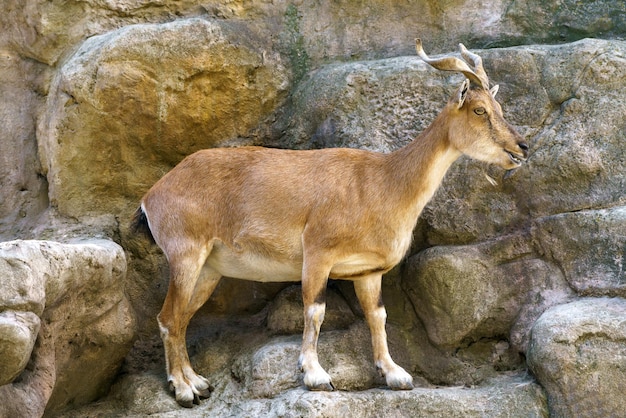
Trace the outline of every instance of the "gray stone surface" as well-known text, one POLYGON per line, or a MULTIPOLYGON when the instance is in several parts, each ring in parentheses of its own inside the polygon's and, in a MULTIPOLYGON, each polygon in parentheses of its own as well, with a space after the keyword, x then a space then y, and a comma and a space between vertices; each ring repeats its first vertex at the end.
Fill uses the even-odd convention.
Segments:
POLYGON ((421 252, 410 259, 405 280, 405 287, 418 315, 425 326, 431 341, 441 348, 454 349, 485 338, 495 338, 505 335, 520 352, 525 352, 529 329, 543 309, 566 301, 575 296, 557 267, 538 258, 527 235, 513 235, 474 245, 456 246, 437 246, 421 252))
POLYGON ((577 293, 590 296, 613 296, 626 297, 626 205, 606 209, 565 213, 538 219, 534 228, 534 233, 538 246, 545 257, 553 260, 564 273, 567 280, 577 293))
POLYGON ((230 330, 230 341, 220 337, 204 342, 207 351, 231 352, 235 360, 224 368, 211 368, 203 353, 199 353, 191 360, 216 385, 211 397, 190 410, 182 410, 171 396, 165 395, 161 368, 129 374, 119 380, 105 400, 67 413, 67 417, 124 416, 140 416, 149 414, 163 417, 208 416, 363 417, 392 417, 415 416, 419 417, 448 416, 476 417, 483 416, 498 417, 503 416, 548 417, 547 402, 543 389, 523 372, 504 373, 475 387, 435 387, 422 380, 416 380, 418 388, 410 391, 392 391, 384 387, 384 379, 379 378, 371 361, 371 351, 368 346, 368 332, 365 324, 361 323, 346 330, 330 331, 322 334, 320 341, 320 362, 327 368, 339 390, 332 392, 313 392, 304 390, 295 366, 299 352, 299 337, 278 336, 267 339, 257 328, 241 325, 238 332, 230 330))
POLYGON ((131 344, 135 328, 135 321, 123 288, 126 271, 126 259, 121 246, 107 240, 88 240, 63 244, 50 241, 16 241, 0 242, 0 258, 2 290, 0 296, 2 355, 0 359, 1 380, 0 393, 5 400, 4 410, 29 411, 20 407, 24 400, 20 394, 29 393, 35 405, 43 406, 52 411, 73 404, 87 402, 105 394, 131 344), (29 370, 25 370, 30 357, 40 358, 41 368, 36 365, 29 370), (39 334, 40 326, 46 330, 45 334, 39 334), (38 346, 34 345, 37 337, 42 341, 38 346), (26 376, 19 380, 20 373, 26 376))
POLYGON ((587 298, 553 308, 545 312, 533 327, 528 359, 529 366, 547 392, 551 417, 615 417, 622 416, 626 408, 623 390, 626 384, 626 300, 622 298, 587 298))
MULTIPOLYGON (((302 290, 301 286, 290 286, 277 295, 270 305, 267 317, 267 328, 272 332, 278 334, 302 334, 304 326, 302 294, 302 290)), ((343 329, 347 328, 357 319, 350 307, 342 296, 331 289, 326 292, 326 303, 327 309, 322 326, 322 330, 343 329)))
POLYGON ((24 369, 30 358, 40 326, 40 318, 32 312, 19 312, 7 310, 0 313, 0 386, 12 382, 24 369))

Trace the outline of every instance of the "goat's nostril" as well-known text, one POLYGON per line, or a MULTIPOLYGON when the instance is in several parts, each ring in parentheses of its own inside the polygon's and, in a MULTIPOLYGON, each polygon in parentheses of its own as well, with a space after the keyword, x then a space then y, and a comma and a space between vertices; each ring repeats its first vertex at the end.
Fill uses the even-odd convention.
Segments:
POLYGON ((527 143, 525 142, 521 142, 519 143, 518 144, 519 148, 521 149, 524 155, 524 157, 527 157, 528 155, 529 147, 527 143))

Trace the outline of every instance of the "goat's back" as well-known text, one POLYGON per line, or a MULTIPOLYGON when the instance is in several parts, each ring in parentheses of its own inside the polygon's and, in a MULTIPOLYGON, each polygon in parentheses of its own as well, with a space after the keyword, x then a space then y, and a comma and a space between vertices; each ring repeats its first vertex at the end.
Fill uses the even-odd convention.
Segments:
POLYGON ((353 149, 285 150, 256 147, 218 148, 199 151, 189 156, 164 176, 147 192, 142 201, 142 208, 146 212, 152 234, 161 247, 179 237, 201 243, 216 238, 230 246, 245 242, 250 245, 293 247, 300 238, 305 225, 313 219, 332 226, 338 234, 341 228, 350 228, 360 216, 372 216, 366 201, 372 197, 372 190, 381 189, 370 183, 379 181, 384 155, 371 152, 353 149))

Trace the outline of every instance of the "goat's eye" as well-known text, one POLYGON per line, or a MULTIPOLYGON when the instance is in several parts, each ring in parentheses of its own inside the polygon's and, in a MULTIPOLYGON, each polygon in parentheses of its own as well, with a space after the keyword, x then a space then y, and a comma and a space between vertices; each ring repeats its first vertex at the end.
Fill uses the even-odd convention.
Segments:
POLYGON ((485 108, 481 107, 477 107, 479 108, 474 109, 474 113, 477 115, 484 115, 486 112, 485 108))

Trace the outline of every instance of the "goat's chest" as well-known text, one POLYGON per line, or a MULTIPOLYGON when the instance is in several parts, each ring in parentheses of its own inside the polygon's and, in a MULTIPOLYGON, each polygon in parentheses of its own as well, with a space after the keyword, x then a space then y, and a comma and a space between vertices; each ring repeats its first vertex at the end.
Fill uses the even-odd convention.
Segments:
POLYGON ((411 228, 409 231, 398 235, 392 240, 392 244, 390 250, 389 256, 392 261, 395 261, 394 265, 399 263, 407 252, 412 242, 413 236, 413 232, 411 228))

